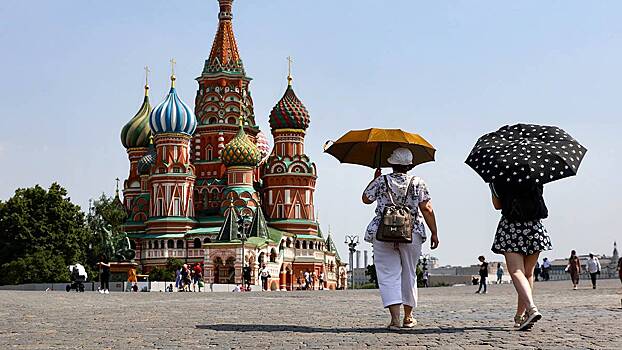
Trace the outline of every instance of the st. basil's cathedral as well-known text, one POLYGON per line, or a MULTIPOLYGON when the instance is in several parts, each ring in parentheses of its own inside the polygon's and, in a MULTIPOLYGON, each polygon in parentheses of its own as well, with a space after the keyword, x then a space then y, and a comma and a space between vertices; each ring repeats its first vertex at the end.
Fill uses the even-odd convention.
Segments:
POLYGON ((175 74, 171 75, 170 90, 164 100, 153 109, 148 96, 149 86, 145 84, 145 96, 139 111, 122 129, 121 140, 128 153, 130 165, 129 176, 124 182, 123 203, 129 215, 124 228, 136 253, 136 259, 145 273, 156 266, 164 266, 168 258, 173 257, 189 263, 203 262, 205 283, 242 283, 242 266, 251 266, 253 284, 258 284, 258 273, 262 266, 268 267, 270 274, 269 287, 273 290, 293 290, 305 271, 317 277, 324 275, 324 288, 333 289, 346 286, 345 268, 340 259, 330 234, 324 237, 314 213, 314 194, 317 175, 316 166, 305 153, 305 135, 310 123, 309 113, 293 90, 291 72, 287 78, 287 88, 268 116, 274 145, 271 150, 268 141, 257 125, 249 86, 252 79, 247 76, 239 54, 232 26, 232 0, 219 0, 218 27, 210 54, 199 77, 194 111, 184 102, 175 89, 175 74))

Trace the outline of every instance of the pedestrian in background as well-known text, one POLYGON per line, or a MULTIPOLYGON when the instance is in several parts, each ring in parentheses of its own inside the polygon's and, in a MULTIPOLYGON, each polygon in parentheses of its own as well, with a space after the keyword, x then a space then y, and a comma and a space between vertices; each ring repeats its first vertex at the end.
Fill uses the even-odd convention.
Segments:
POLYGON ((497 279, 496 283, 499 284, 503 283, 502 282, 502 278, 504 274, 504 270, 502 264, 503 263, 498 263, 497 270, 496 275, 497 273, 497 279))
POLYGON ((268 269, 266 265, 263 265, 263 266, 260 272, 260 276, 262 285, 262 291, 267 291, 268 289, 268 279, 270 278, 270 274, 268 269))
POLYGON ((103 255, 100 258, 99 267, 100 265, 100 288, 99 292, 105 294, 109 294, 110 267, 110 264, 107 256, 103 255))
POLYGON ((544 281, 549 281, 550 279, 550 273, 551 265, 547 258, 546 257, 543 259, 542 268, 542 277, 544 281))
POLYGON ((420 177, 406 174, 414 167, 412 152, 406 148, 396 148, 386 160, 392 167, 393 173, 383 176, 380 169, 375 170, 374 178, 363 192, 362 199, 363 203, 368 204, 377 203, 374 217, 366 229, 365 240, 373 244, 374 258, 381 297, 384 307, 389 309, 391 316, 391 321, 387 328, 394 330, 400 328, 400 309, 403 304, 404 318, 401 326, 405 328, 413 328, 417 322, 412 315, 413 309, 417 304, 417 277, 416 268, 421 252, 422 245, 426 239, 424 220, 431 232, 431 248, 435 250, 438 246, 438 239, 436 221, 429 194, 426 184, 420 177), (400 204, 406 206, 412 215, 412 242, 408 243, 388 242, 376 240, 376 236, 386 208, 400 204))
POLYGON ((429 273, 426 269, 426 272, 425 270, 422 277, 423 281, 423 286, 426 288, 430 287, 429 286, 429 273))
POLYGON ((479 282, 479 287, 477 291, 476 290, 476 294, 487 294, 487 288, 488 268, 488 264, 485 260, 485 256, 479 256, 478 259, 479 260, 481 264, 479 270, 480 281, 479 282), (483 288, 483 293, 482 291, 483 288))
POLYGON ((534 275, 535 281, 539 281, 539 277, 541 273, 541 269, 540 265, 538 261, 536 261, 536 264, 534 268, 534 275))
POLYGON ((580 260, 576 254, 576 250, 572 250, 567 268, 566 268, 568 273, 570 274, 573 285, 573 290, 578 290, 579 278, 581 271, 581 267, 580 260))
POLYGON ((598 258, 592 253, 589 253, 589 258, 586 264, 586 269, 587 271, 590 275, 593 289, 596 289, 597 279, 597 277, 600 273, 601 269, 601 265, 598 258))
POLYGON ((619 257, 617 269, 619 274, 620 281, 622 282, 622 256, 620 259, 619 257))

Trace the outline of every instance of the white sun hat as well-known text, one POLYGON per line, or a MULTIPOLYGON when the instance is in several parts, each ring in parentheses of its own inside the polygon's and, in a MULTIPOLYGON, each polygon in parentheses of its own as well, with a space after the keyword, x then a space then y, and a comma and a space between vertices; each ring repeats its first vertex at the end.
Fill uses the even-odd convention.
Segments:
POLYGON ((413 157, 412 153, 409 149, 405 148, 398 148, 396 149, 395 149, 387 160, 388 164, 399 165, 412 165, 413 163, 413 157))

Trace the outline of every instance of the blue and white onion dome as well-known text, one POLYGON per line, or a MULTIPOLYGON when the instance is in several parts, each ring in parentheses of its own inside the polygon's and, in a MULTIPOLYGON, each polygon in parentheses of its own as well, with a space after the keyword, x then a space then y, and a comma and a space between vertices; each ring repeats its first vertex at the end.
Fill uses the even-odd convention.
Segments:
POLYGON ((170 133, 181 133, 191 136, 195 132, 197 125, 197 121, 195 116, 190 107, 181 100, 178 96, 175 87, 175 76, 171 75, 171 88, 165 99, 152 110, 150 118, 150 127, 153 134, 170 133))

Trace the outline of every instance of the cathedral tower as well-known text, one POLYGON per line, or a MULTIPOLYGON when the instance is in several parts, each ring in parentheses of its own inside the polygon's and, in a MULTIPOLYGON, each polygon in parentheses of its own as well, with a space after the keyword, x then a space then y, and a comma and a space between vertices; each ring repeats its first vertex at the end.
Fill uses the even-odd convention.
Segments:
POLYGON ((304 152, 304 137, 310 121, 308 112, 293 90, 291 72, 288 76, 288 84, 284 95, 272 110, 269 119, 272 134, 274 138, 274 147, 264 166, 264 200, 265 212, 272 226, 299 234, 317 234, 318 229, 314 214, 314 204, 313 200, 317 175, 315 165, 304 152))
MULTIPOLYGON (((152 110, 150 103, 148 94, 149 88, 147 76, 146 78, 143 102, 135 116, 124 126, 121 132, 121 142, 127 151, 130 164, 129 174, 127 180, 125 180, 123 188, 124 198, 124 205, 130 211, 133 199, 140 194, 141 190, 139 168, 138 163, 148 152, 150 144, 151 132, 149 124, 149 117, 152 110)), ((145 67, 147 74, 149 68, 145 67)))
MULTIPOLYGON (((150 116, 150 126, 154 137, 155 155, 149 179, 150 203, 150 218, 147 224, 147 232, 152 233, 163 233, 186 232, 191 226, 192 219, 194 215, 193 196, 193 190, 195 179, 195 169, 190 160, 190 141, 197 125, 196 119, 190 108, 178 97, 175 87, 176 78, 173 71, 171 78, 171 88, 164 101, 154 108, 150 116)), ((175 62, 171 60, 173 67, 175 62)))
POLYGON ((214 39, 209 57, 206 61, 202 73, 197 79, 199 85, 195 101, 195 111, 198 122, 198 127, 192 142, 192 160, 196 167, 197 183, 195 195, 198 217, 218 213, 223 198, 225 169, 221 155, 224 148, 238 133, 238 125, 243 121, 246 133, 252 142, 256 142, 255 138, 259 131, 255 119, 249 87, 251 78, 246 75, 233 32, 232 17, 232 8, 233 0, 219 0, 218 28, 214 39))

